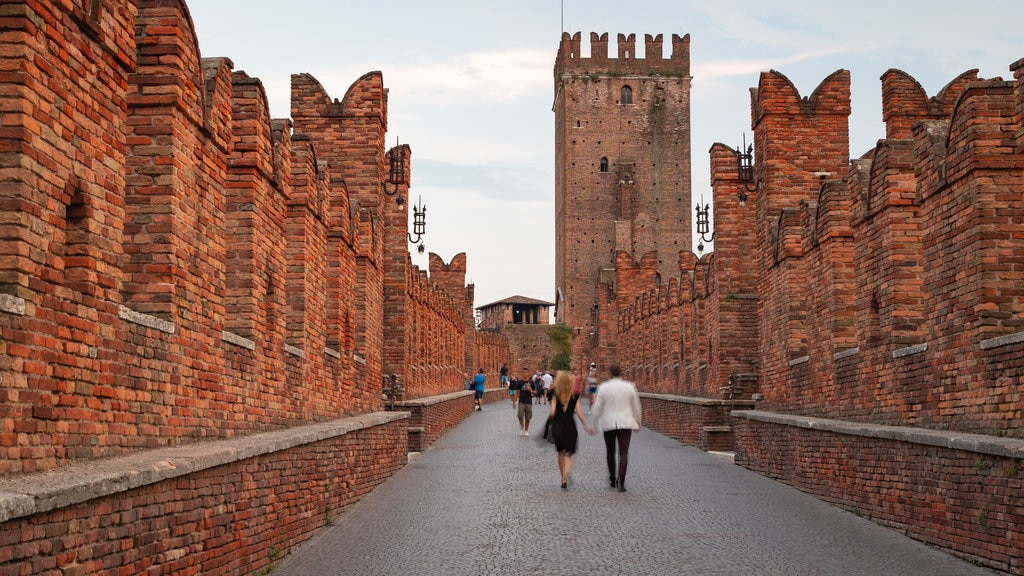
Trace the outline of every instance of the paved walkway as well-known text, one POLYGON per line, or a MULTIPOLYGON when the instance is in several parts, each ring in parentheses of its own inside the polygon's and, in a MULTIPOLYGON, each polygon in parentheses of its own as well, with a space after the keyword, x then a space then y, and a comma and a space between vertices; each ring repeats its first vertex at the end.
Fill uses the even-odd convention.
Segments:
POLYGON ((520 437, 511 406, 497 402, 469 415, 466 420, 287 558, 272 572, 276 576, 375 575, 670 575, 875 576, 898 575, 943 576, 992 575, 987 571, 731 463, 728 459, 701 451, 644 428, 633 436, 625 494, 608 488, 602 437, 581 434, 581 444, 568 490, 561 490, 554 447, 536 438, 548 406, 538 406, 532 437, 520 437))

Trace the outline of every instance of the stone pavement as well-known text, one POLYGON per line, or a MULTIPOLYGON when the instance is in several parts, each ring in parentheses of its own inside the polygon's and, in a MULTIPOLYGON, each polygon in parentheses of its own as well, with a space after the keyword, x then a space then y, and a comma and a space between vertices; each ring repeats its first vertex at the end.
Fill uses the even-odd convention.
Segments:
POLYGON ((581 433, 580 448, 567 491, 561 489, 554 447, 537 438, 549 407, 536 405, 531 437, 521 437, 509 403, 494 403, 471 415, 422 454, 287 557, 273 571, 274 576, 377 575, 670 575, 875 576, 898 575, 943 576, 989 575, 993 573, 738 466, 724 456, 706 453, 646 429, 633 435, 625 494, 608 487, 602 436, 581 433))

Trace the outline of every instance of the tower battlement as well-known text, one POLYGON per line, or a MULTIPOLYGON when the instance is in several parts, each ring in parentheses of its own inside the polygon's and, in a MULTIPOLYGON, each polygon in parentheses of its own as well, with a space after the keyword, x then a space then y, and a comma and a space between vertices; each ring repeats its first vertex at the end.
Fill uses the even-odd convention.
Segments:
POLYGON ((590 32, 590 54, 586 56, 582 55, 581 32, 571 35, 564 31, 561 41, 555 67, 555 77, 564 74, 619 73, 625 74, 640 73, 645 75, 660 74, 680 76, 689 76, 689 34, 682 36, 672 34, 672 53, 667 59, 663 55, 663 38, 661 34, 654 36, 645 33, 644 57, 638 57, 636 49, 636 35, 619 33, 617 37, 617 57, 611 59, 608 55, 608 33, 590 32))

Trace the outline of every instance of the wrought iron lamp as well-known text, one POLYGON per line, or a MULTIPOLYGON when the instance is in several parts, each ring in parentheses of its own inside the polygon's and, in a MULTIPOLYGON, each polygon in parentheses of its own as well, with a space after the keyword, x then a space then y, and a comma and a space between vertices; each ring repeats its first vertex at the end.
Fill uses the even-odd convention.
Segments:
POLYGON ((413 207, 414 213, 413 232, 408 234, 410 243, 418 243, 417 250, 419 254, 423 254, 426 249, 422 241, 422 236, 425 235, 425 220, 426 206, 422 202, 421 197, 418 205, 413 207), (412 234, 416 235, 414 240, 412 234))
POLYGON ((704 242, 713 242, 715 238, 715 232, 709 233, 709 210, 710 208, 708 204, 704 204, 703 210, 700 203, 703 203, 703 196, 700 201, 696 206, 696 218, 697 232, 700 238, 697 248, 698 257, 702 254, 704 249, 704 242))
POLYGON ((759 187, 759 182, 755 182, 754 178, 753 161, 753 144, 746 145, 744 134, 743 142, 745 147, 734 150, 737 156, 737 173, 739 181, 743 183, 747 191, 741 191, 739 195, 739 204, 744 207, 748 197, 747 192, 756 191, 759 187))
POLYGON ((400 194, 399 186, 406 183, 405 172, 405 149, 399 146, 396 138, 396 146, 390 150, 389 174, 386 181, 382 182, 382 188, 385 195, 391 196, 397 194, 396 202, 400 206, 404 204, 405 198, 400 194), (392 190, 388 191, 388 184, 392 185, 392 190))

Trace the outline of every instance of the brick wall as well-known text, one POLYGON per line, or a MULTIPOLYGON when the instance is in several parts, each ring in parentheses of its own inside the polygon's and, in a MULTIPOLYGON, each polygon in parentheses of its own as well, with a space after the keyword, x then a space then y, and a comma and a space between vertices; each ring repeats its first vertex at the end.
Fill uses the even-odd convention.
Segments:
POLYGON ((844 423, 768 416, 735 420, 736 462, 908 535, 978 563, 1013 574, 1024 573, 1019 543, 1021 536, 1021 514, 1013 504, 1024 485, 1024 473, 1019 469, 1024 442, 1002 442, 998 439, 939 433, 930 438, 910 430, 906 434, 894 427, 859 425, 857 432, 842 429, 844 423))
POLYGON ((475 334, 476 368, 466 372, 466 378, 472 378, 480 368, 484 369, 487 380, 487 388, 498 387, 500 380, 500 369, 503 364, 507 364, 512 357, 509 339, 504 335, 494 332, 482 330, 477 330, 475 334))
MULTIPOLYGON (((777 72, 764 73, 752 98, 756 182, 741 187, 729 173, 736 153, 717 145, 711 150, 717 235, 715 254, 680 264, 680 284, 638 280, 630 299, 618 303, 618 357, 644 391, 696 397, 695 402, 646 398, 654 426, 688 442, 703 446, 698 429, 735 430, 737 461, 963 556, 1015 574, 1024 573, 1024 565, 1012 542, 1020 537, 1011 499, 1024 435, 1019 416, 1024 404, 1024 294, 1018 265, 1024 252, 1024 211, 1019 208, 1024 178, 1022 61, 1011 65, 1014 81, 978 79, 974 71, 958 76, 932 99, 905 73, 891 69, 882 78, 886 139, 852 163, 848 158, 849 76, 842 70, 828 77, 809 98, 801 98, 789 81, 777 72), (716 397, 753 398, 766 417, 712 424, 716 397), (786 420, 788 413, 833 419, 828 433, 786 420), (747 192, 746 207, 737 203, 739 191, 747 192), (881 423, 889 426, 882 432, 864 433, 881 423), (678 360, 679 370, 665 370, 678 360)), ((637 277, 635 264, 623 262, 617 272, 637 277)))
POLYGON ((407 419, 395 416, 344 420, 299 430, 209 444, 197 448, 166 450, 149 457, 145 453, 106 461, 102 471, 87 466, 45 478, 3 481, 5 498, 15 494, 46 510, 11 518, 13 509, 5 504, 0 531, 0 572, 26 575, 51 574, 55 571, 78 574, 124 573, 245 575, 269 568, 405 464, 407 457, 407 419))
MULTIPOLYGON (((510 343, 510 355, 511 361, 509 362, 510 376, 514 378, 520 378, 525 370, 531 374, 542 369, 547 370, 551 368, 551 362, 560 351, 549 334, 550 324, 531 325, 527 324, 511 324, 504 327, 503 331, 510 343)), ((590 363, 579 360, 573 363, 573 370, 577 371, 590 363)), ((574 337, 573 349, 576 349, 574 337)))
MULTIPOLYGON (((0 179, 0 482, 32 482, 102 461, 245 438, 268 431, 289 431, 350 415, 367 415, 382 410, 381 378, 386 340, 404 342, 396 361, 411 378, 414 396, 461 391, 465 367, 482 362, 495 375, 509 345, 500 337, 480 338, 472 328, 472 286, 465 286, 465 255, 427 273, 406 266, 394 287, 384 282, 396 262, 409 262, 405 231, 382 223, 405 215, 382 190, 388 95, 380 73, 369 73, 352 84, 342 100, 335 100, 308 74, 292 77, 292 120, 271 120, 262 82, 237 70, 228 58, 201 59, 187 5, 177 0, 142 0, 128 3, 97 2, 87 13, 77 3, 19 2, 5 4, 5 25, 0 37, 13 72, 4 77, 4 164, 0 179), (406 306, 404 318, 385 317, 390 286, 406 306)), ((311 446, 138 489, 119 489, 100 498, 12 520, 1 527, 4 570, 33 574, 72 561, 118 566, 137 574, 156 562, 183 573, 224 561, 227 573, 251 573, 276 544, 267 527, 287 524, 304 538, 322 519, 310 520, 310 503, 250 510, 251 502, 307 496, 274 492, 278 463, 323 480, 331 471, 308 464, 323 456, 311 446), (56 547, 52 525, 80 530, 56 547), (106 537, 132 542, 129 553, 106 537), (233 510, 218 517, 218 506, 233 510)), ((392 473, 405 455, 407 423, 383 435, 357 439, 366 452, 340 447, 336 460, 353 478, 328 499, 338 510, 392 473)))

